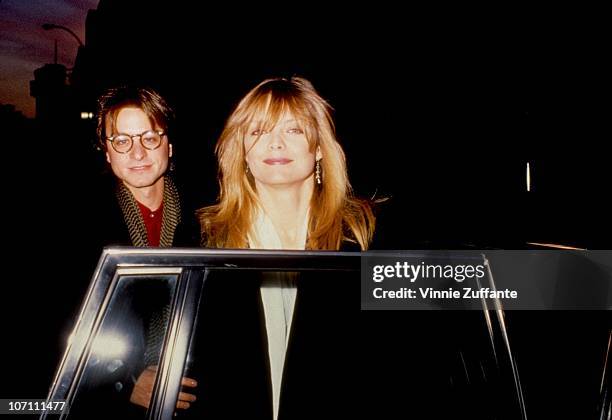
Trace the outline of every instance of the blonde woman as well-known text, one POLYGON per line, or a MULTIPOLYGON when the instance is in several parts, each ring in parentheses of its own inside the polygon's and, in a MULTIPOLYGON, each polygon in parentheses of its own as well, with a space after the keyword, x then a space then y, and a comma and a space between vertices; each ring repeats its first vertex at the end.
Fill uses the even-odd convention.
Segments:
POLYGON ((259 84, 242 99, 227 121, 216 148, 219 163, 220 197, 216 205, 202 209, 199 214, 202 230, 202 244, 207 247, 220 248, 254 248, 336 250, 349 248, 368 249, 374 230, 374 218, 368 201, 353 197, 348 179, 344 152, 337 140, 329 105, 306 79, 293 77, 289 79, 269 79, 259 84))
MULTIPOLYGON (((353 196, 348 179, 344 152, 337 140, 330 107, 308 80, 297 77, 265 80, 250 91, 239 103, 228 119, 216 146, 219 168, 220 196, 217 204, 199 210, 203 246, 213 248, 288 249, 293 250, 366 250, 372 239, 375 221, 369 202, 353 196)), ((302 320, 311 308, 320 308, 301 285, 298 291, 296 276, 289 273, 267 273, 256 291, 263 327, 262 342, 270 391, 272 418, 291 417, 286 410, 297 410, 295 395, 307 395, 303 392, 287 391, 287 366, 310 366, 298 359, 300 351, 295 349, 302 342, 316 343, 323 351, 324 364, 335 360, 330 354, 331 340, 321 339, 320 329, 303 326, 302 320), (310 340, 307 331, 316 331, 317 339, 310 340)), ((308 381, 305 374, 289 369, 294 382, 303 387, 308 381)), ((326 377, 331 369, 324 369, 322 380, 326 377)), ((300 404, 302 411, 309 404, 300 404)), ((311 365, 323 367, 318 361, 311 365)))

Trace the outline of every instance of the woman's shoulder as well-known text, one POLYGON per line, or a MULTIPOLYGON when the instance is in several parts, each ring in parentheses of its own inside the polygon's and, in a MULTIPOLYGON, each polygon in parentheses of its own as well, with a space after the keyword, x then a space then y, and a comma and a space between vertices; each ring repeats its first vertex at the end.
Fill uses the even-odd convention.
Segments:
POLYGON ((346 239, 345 239, 341 242, 339 251, 344 252, 360 252, 361 248, 358 242, 346 239))
POLYGON ((370 245, 369 249, 374 250, 380 250, 401 249, 405 247, 400 245, 404 242, 402 239, 404 230, 401 221, 405 221, 404 217, 397 217, 398 209, 396 207, 392 197, 372 201, 372 208, 375 219, 375 227, 372 241, 370 245))

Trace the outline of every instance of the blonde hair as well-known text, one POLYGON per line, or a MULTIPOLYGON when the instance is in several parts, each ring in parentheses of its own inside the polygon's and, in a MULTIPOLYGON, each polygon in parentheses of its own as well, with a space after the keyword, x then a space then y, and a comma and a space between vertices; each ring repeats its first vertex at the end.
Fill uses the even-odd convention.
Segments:
POLYGON ((310 204, 306 249, 329 250, 338 250, 343 240, 357 243, 363 251, 367 249, 373 236, 375 220, 369 201, 354 198, 348 179, 345 155, 336 138, 334 123, 331 116, 331 107, 316 91, 308 80, 296 76, 289 79, 279 78, 265 80, 254 88, 242 99, 228 119, 215 148, 219 166, 220 195, 217 204, 198 210, 201 225, 203 246, 218 248, 248 248, 247 234, 253 222, 258 200, 253 178, 247 171, 244 139, 252 122, 261 119, 267 127, 273 127, 285 112, 290 112, 302 125, 312 151, 319 147, 323 158, 320 160, 322 184, 316 184, 310 204))

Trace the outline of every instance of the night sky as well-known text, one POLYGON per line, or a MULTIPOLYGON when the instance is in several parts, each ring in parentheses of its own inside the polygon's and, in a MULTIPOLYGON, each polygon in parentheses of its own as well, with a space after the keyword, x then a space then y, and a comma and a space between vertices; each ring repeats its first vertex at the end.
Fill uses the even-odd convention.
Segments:
POLYGON ((77 50, 77 41, 66 32, 61 30, 44 31, 41 26, 44 23, 51 23, 68 27, 72 30, 85 42, 85 20, 88 10, 96 8, 99 0, 0 0, 0 104, 14 104, 17 110, 29 117, 34 117, 34 100, 29 93, 29 83, 33 78, 33 70, 48 63, 52 63, 54 58, 54 40, 58 39, 58 62, 69 67, 73 66, 77 50))

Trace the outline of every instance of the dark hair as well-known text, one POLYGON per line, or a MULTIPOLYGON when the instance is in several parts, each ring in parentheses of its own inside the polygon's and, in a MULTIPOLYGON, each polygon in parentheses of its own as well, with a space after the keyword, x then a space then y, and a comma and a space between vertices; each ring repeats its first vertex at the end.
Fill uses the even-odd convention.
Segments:
POLYGON ((167 133, 170 125, 174 117, 173 111, 161 95, 151 88, 128 86, 123 86, 109 89, 102 94, 98 100, 97 125, 97 138, 102 147, 106 148, 106 118, 109 117, 112 125, 114 125, 117 113, 123 108, 128 107, 135 107, 141 109, 150 119, 152 126, 157 126, 167 133))

